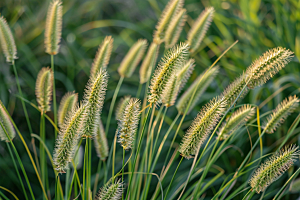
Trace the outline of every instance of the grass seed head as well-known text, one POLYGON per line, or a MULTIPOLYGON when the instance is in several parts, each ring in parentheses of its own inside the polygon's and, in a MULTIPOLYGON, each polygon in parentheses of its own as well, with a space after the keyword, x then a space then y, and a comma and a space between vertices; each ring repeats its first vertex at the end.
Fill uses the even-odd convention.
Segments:
POLYGON ((226 109, 226 102, 223 97, 218 97, 213 99, 208 103, 204 106, 202 108, 195 119, 193 121, 183 138, 179 148, 179 151, 183 157, 187 158, 191 158, 193 154, 194 156, 198 150, 201 146, 206 140, 215 126, 218 122, 220 118, 224 113, 226 109))
POLYGON ((248 85, 249 88, 254 88, 260 86, 266 82, 288 64, 293 56, 293 52, 287 49, 280 47, 276 47, 266 52, 251 64, 246 71, 247 78, 249 82, 248 85))
POLYGON ((144 39, 139 39, 130 49, 122 61, 118 69, 118 71, 121 77, 127 77, 127 78, 131 77, 134 71, 138 64, 141 60, 144 54, 145 50, 147 46, 147 41, 144 39))
POLYGON ((219 67, 218 66, 211 68, 209 71, 205 72, 204 72, 199 76, 179 99, 176 105, 176 107, 179 113, 184 114, 185 111, 192 96, 195 89, 196 89, 196 92, 194 98, 193 98, 189 108, 188 113, 195 107, 199 100, 201 96, 214 79, 218 73, 219 71, 219 67), (199 82, 200 80, 200 84, 199 82))
POLYGON ((267 159, 267 161, 262 164, 261 165, 254 173, 252 177, 249 182, 251 187, 253 191, 254 190, 258 193, 262 192, 271 184, 279 178, 286 171, 293 165, 300 153, 298 149, 298 146, 290 145, 292 146, 287 146, 283 148, 278 152, 277 151, 274 155, 267 159))
POLYGON ((174 16, 174 17, 171 21, 166 31, 165 38, 164 37, 165 44, 167 49, 172 47, 176 44, 178 40, 183 27, 186 21, 187 17, 186 13, 186 9, 181 9, 178 13, 178 14, 174 16))
POLYGON ((154 32, 153 41, 157 44, 161 44, 163 41, 165 35, 165 31, 166 31, 169 25, 174 18, 182 8, 183 6, 184 0, 170 0, 163 11, 158 22, 156 26, 156 31, 154 32))
POLYGON ((85 91, 84 97, 84 101, 86 112, 88 114, 86 122, 84 125, 83 137, 95 137, 97 133, 98 129, 100 116, 102 109, 106 93, 108 79, 108 75, 105 69, 101 69, 95 77, 91 76, 87 84, 85 91))
POLYGON ((189 54, 188 51, 189 47, 186 43, 182 43, 179 45, 175 46, 166 53, 160 62, 154 73, 153 77, 152 77, 149 89, 150 89, 148 97, 148 101, 153 104, 154 103, 161 103, 162 93, 166 87, 168 82, 172 76, 174 76, 177 71, 184 63, 186 61, 189 54))
POLYGON ((109 149, 107 140, 105 132, 102 121, 103 120, 99 119, 99 124, 97 133, 95 139, 94 137, 94 142, 97 155, 102 161, 106 160, 107 156, 108 158, 109 149))
POLYGON ((10 117, 7 113, 7 111, 0 99, 0 101, 0 135, 0 140, 7 142, 9 142, 9 138, 12 140, 15 137, 16 133, 14 129, 13 125, 10 119, 10 117), (9 137, 8 139, 7 134, 9 137))
POLYGON ((77 104, 78 102, 78 94, 73 92, 67 92, 62 98, 59 106, 58 113, 58 125, 61 127, 66 119, 67 114, 73 110, 77 104))
POLYGON ((142 84, 148 81, 149 80, 153 69, 156 63, 159 50, 159 45, 155 43, 151 43, 151 44, 147 52, 146 56, 143 61, 139 71, 140 77, 140 84, 142 84))
POLYGON ((187 40, 189 45, 191 46, 190 50, 191 52, 195 52, 199 47, 210 25, 213 18, 214 10, 214 8, 212 7, 208 7, 210 8, 207 8, 203 11, 202 12, 192 26, 188 34, 187 40))
POLYGON ((61 40, 62 22, 62 4, 60 0, 53 0, 50 4, 47 15, 46 22, 45 33, 45 37, 44 44, 45 42, 46 53, 50 54, 51 55, 55 55, 58 53, 60 40, 61 40))
POLYGON ((42 113, 44 113, 48 111, 50 111, 51 108, 50 103, 52 98, 53 82, 53 71, 49 68, 44 68, 46 67, 42 68, 38 74, 36 82, 36 86, 35 90, 38 104, 38 106, 42 113))
POLYGON ((17 51, 14 39, 12 35, 12 33, 7 23, 6 19, 2 16, 1 18, 0 16, 0 42, 7 62, 13 62, 16 58, 17 60, 17 51))
POLYGON ((123 191, 123 183, 119 181, 121 180, 119 179, 112 183, 109 182, 104 185, 103 188, 99 189, 99 190, 95 197, 95 200, 117 200, 121 199, 123 191))
POLYGON ((267 121, 263 124, 265 125, 263 126, 267 133, 274 133, 274 132, 286 119, 289 115, 295 111, 295 110, 299 105, 299 99, 295 96, 290 96, 284 100, 274 109, 272 114, 271 115, 267 117, 267 121))
POLYGON ((101 68, 106 69, 111 55, 113 44, 113 38, 110 36, 106 36, 104 40, 99 46, 98 50, 94 59, 91 70, 91 75, 94 76, 98 73, 101 68))
POLYGON ((139 121, 140 109, 140 100, 139 100, 135 98, 131 98, 126 106, 124 110, 123 115, 119 120, 117 131, 118 133, 118 141, 125 150, 131 149, 133 145, 134 141, 135 135, 137 131, 139 121))
POLYGON ((131 98, 130 96, 126 96, 120 100, 116 108, 116 120, 121 120, 123 116, 124 112, 125 109, 127 105, 128 105, 131 98))
POLYGON ((249 105, 245 105, 241 107, 231 115, 231 117, 224 122, 218 133, 218 139, 221 140, 225 139, 230 136, 230 134, 237 130, 241 127, 246 124, 246 122, 254 116, 255 112, 255 107, 253 107, 249 105))

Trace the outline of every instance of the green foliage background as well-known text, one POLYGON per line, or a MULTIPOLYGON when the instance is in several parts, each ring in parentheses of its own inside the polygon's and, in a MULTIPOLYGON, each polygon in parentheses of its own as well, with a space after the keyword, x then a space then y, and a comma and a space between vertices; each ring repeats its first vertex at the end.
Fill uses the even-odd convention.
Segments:
MULTIPOLYGON (((203 71, 230 45, 236 40, 240 42, 223 57, 219 63, 221 71, 213 83, 202 97, 200 103, 186 119, 182 127, 181 136, 204 103, 216 96, 248 66, 259 56, 270 48, 281 46, 290 49, 295 52, 295 56, 289 65, 265 85, 250 92, 242 102, 252 103, 258 105, 279 89, 284 90, 273 98, 268 100, 266 105, 261 109, 261 113, 271 110, 286 97, 292 94, 299 95, 300 81, 299 65, 300 51, 300 2, 295 0, 231 0, 227 1, 213 0, 185 0, 185 7, 189 16, 179 40, 184 42, 191 25, 205 7, 213 6, 216 10, 213 22, 195 58, 196 62, 195 70, 190 79, 187 86, 203 71)), ((144 38, 151 42, 154 29, 161 12, 168 0, 64 0, 63 5, 63 28, 60 52, 55 58, 55 72, 57 96, 58 102, 67 91, 77 91, 81 100, 91 65, 98 46, 106 35, 111 35, 114 39, 113 51, 108 68, 108 72, 110 76, 102 117, 104 125, 107 117, 111 99, 119 78, 117 71, 120 62, 134 42, 140 38, 144 38)), ((44 52, 44 32, 46 13, 50 1, 26 0, 1 0, 0 5, 0 13, 7 19, 15 38, 19 58, 16 62, 25 98, 36 104, 34 88, 37 74, 42 67, 50 65, 50 56, 44 52)), ((31 141, 21 104, 17 96, 17 88, 11 66, 6 63, 1 51, 0 60, 0 99, 8 109, 27 142, 31 141)), ((235 141, 233 148, 228 149, 218 160, 216 164, 224 169, 227 175, 235 172, 237 168, 250 148, 249 138, 245 130, 235 141)), ((4 144, 0 143, 0 184, 17 193, 21 191, 11 160, 4 144)), ((273 152, 284 137, 288 129, 299 112, 299 108, 273 135, 264 136, 264 154, 273 152)), ((139 83, 138 68, 132 77, 125 80, 117 98, 127 95, 135 96, 139 83)), ((41 192, 39 185, 26 153, 20 154, 37 193, 41 192)), ((265 199, 271 198, 288 179, 287 173, 267 190, 265 199)), ((35 133, 39 132, 39 113, 27 104, 32 126, 35 133)), ((186 178, 193 160, 185 160, 177 177, 182 177, 182 183, 186 178)), ((47 122, 47 146, 53 153, 54 141, 52 127, 47 122)), ((297 128, 288 143, 300 144, 299 128, 297 128)), ((177 113, 175 108, 170 108, 166 120, 166 124, 170 124, 177 113)), ((108 137, 109 144, 112 142, 117 122, 113 119, 108 137)), ((116 161, 118 170, 122 165, 122 151, 118 151, 116 161)), ((207 190, 207 200, 220 187, 218 186, 207 190)), ((239 179, 236 187, 250 178, 251 170, 243 179, 239 179)), ((287 199, 293 199, 300 195, 300 192, 283 196, 287 199)), ((15 138, 16 147, 22 152, 23 148, 19 139, 15 138)), ((50 182, 54 185, 55 180, 53 171, 49 170, 50 182)), ((162 168, 164 151, 157 165, 157 170, 162 168)), ((96 171, 97 158, 94 151, 93 172, 96 171)), ((249 133, 257 134, 255 127, 249 129, 249 133)), ((259 147, 253 156, 258 158, 259 147)), ((164 47, 162 45, 159 57, 162 56, 164 47)), ((169 173, 166 182, 173 176, 169 173)), ((53 113, 49 111, 48 116, 53 117, 53 113)), ((153 187, 157 182, 153 177, 153 187)), ((217 181, 213 186, 222 183, 217 181)), ((298 162, 294 167, 300 167, 298 162)), ((226 179, 224 175, 220 180, 226 179)), ((104 183, 100 182, 99 187, 104 183)))

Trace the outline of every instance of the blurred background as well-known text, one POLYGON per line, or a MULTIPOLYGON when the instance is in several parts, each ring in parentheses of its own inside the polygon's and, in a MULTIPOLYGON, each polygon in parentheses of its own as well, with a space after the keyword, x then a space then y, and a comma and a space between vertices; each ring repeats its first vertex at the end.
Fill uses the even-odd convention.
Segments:
MULTIPOLYGON (((299 95, 300 81, 299 65, 300 51, 300 1, 292 0, 185 0, 184 6, 187 10, 188 18, 179 40, 183 42, 193 22, 205 7, 213 6, 215 10, 214 19, 198 52, 194 57, 196 61, 196 67, 186 87, 202 72, 229 46, 236 40, 240 40, 219 62, 221 69, 219 74, 203 96, 197 106, 186 119, 182 127, 183 131, 187 128, 203 104, 213 97, 221 93, 226 86, 240 74, 257 58, 268 49, 280 46, 290 49, 294 52, 295 56, 290 64, 265 85, 250 92, 241 102, 252 103, 258 105, 278 90, 279 93, 267 101, 261 110, 262 113, 271 110, 286 97, 292 94, 299 95)), ((63 28, 60 52, 55 58, 55 71, 57 98, 58 103, 66 91, 77 91, 81 100, 92 63, 98 47, 106 35, 111 35, 114 39, 114 45, 108 69, 110 77, 102 117, 103 122, 105 123, 113 93, 119 79, 117 68, 130 47, 140 38, 145 38, 151 44, 154 28, 162 11, 168 0, 64 0, 63 5, 63 28)), ((45 66, 50 66, 50 56, 44 52, 44 32, 46 13, 50 0, 0 0, 0 12, 7 20, 12 30, 16 43, 18 51, 16 64, 25 98, 35 104, 35 80, 40 69, 45 66)), ((0 49, 0 99, 8 109, 24 137, 30 144, 31 138, 27 126, 20 100, 15 96, 17 89, 12 67, 6 61, 0 49)), ((229 150, 219 159, 218 164, 223 166, 227 174, 234 172, 244 158, 242 152, 247 153, 250 148, 248 136, 244 133, 245 140, 238 140, 234 143, 241 151, 233 149, 229 150)), ((0 184, 16 192, 21 190, 17 177, 12 169, 13 165, 2 141, 0 147, 0 184)), ((268 136, 264 140, 264 150, 268 153, 275 149, 277 143, 281 141, 299 111, 299 108, 276 133, 268 136)), ((117 99, 127 95, 135 96, 139 82, 138 68, 130 79, 125 79, 117 99)), ((27 104, 32 126, 35 133, 39 133, 39 112, 27 104)), ((22 158, 28 165, 28 172, 31 176, 32 183, 38 193, 41 191, 27 155, 25 153, 22 158)), ((47 121, 47 147, 53 153, 54 142, 53 129, 47 121)), ((288 142, 300 145, 299 128, 297 128, 288 142)), ((168 110, 167 124, 171 123, 177 113, 175 107, 168 110)), ((117 121, 113 120, 108 136, 109 144, 112 142, 117 121)), ((288 178, 286 173, 283 178, 276 182, 271 188, 283 185, 288 178)), ((19 139, 15 138, 16 147, 22 152, 23 147, 19 139)), ((300 189, 291 196, 284 197, 293 199, 299 196, 300 189)), ((116 161, 120 167, 122 156, 120 150, 116 161)), ((49 165, 49 173, 53 184, 55 179, 49 165)), ((185 162, 187 174, 192 161, 185 162)), ((163 44, 160 50, 159 59, 164 51, 163 44)), ((48 115, 53 118, 53 113, 49 111, 48 115)), ((272 198, 272 188, 269 194, 272 198)))

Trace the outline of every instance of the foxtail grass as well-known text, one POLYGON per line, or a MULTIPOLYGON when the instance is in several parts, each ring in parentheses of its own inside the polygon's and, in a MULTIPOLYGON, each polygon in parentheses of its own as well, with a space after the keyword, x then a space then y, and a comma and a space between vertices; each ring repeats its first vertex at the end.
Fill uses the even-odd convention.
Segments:
POLYGON ((12 35, 12 33, 7 23, 6 19, 2 16, 0 19, 0 40, 2 48, 3 51, 6 58, 6 61, 12 63, 16 58, 17 60, 17 51, 14 39, 12 35))
POLYGON ((78 94, 73 92, 67 92, 62 98, 60 102, 59 108, 58 111, 58 124, 61 128, 62 127, 66 119, 67 114, 73 110, 76 106, 78 102, 78 94))

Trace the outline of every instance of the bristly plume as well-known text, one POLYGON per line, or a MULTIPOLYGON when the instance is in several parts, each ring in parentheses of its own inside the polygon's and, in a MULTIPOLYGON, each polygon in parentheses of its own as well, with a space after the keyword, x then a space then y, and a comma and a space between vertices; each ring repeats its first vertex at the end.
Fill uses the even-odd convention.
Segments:
POLYGON ((280 176, 292 166, 296 160, 298 156, 299 158, 300 153, 298 149, 298 146, 292 145, 281 149, 279 152, 277 152, 272 156, 257 169, 254 173, 252 177, 249 182, 252 189, 253 190, 254 190, 258 193, 262 192, 271 184, 275 181, 280 178, 280 176))
POLYGON ((68 170, 68 165, 72 160, 74 156, 75 151, 77 147, 79 139, 81 138, 83 130, 83 125, 85 122, 87 114, 86 114, 84 105, 80 105, 82 106, 76 106, 76 107, 72 112, 68 113, 67 120, 66 120, 61 128, 56 141, 53 157, 53 161, 57 171, 61 172, 59 173, 64 173, 67 168, 68 170))
POLYGON ((199 47, 210 25, 213 18, 214 10, 214 8, 212 7, 208 7, 210 8, 207 8, 203 11, 202 12, 192 26, 188 34, 187 40, 189 45, 191 46, 190 51, 191 52, 195 52, 199 47))
POLYGON ((231 133, 235 132, 236 131, 241 127, 246 124, 247 121, 252 118, 255 113, 255 107, 253 107, 249 105, 245 105, 241 107, 231 115, 231 117, 224 122, 218 133, 217 132, 219 141, 220 140, 223 140, 229 137, 231 133))
POLYGON ((194 155, 195 155, 201 146, 206 140, 210 134, 212 130, 218 122, 221 116, 224 114, 226 105, 226 101, 222 98, 214 98, 208 103, 204 106, 202 108, 195 119, 193 121, 183 138, 179 148, 179 151, 183 157, 187 158, 191 158, 193 154, 194 155))
POLYGON ((139 71, 140 77, 140 84, 142 84, 148 81, 149 80, 153 69, 156 63, 159 50, 159 45, 155 43, 152 42, 147 52, 146 56, 143 61, 139 71))
POLYGON ((45 39, 44 44, 45 42, 46 53, 50 54, 51 55, 55 55, 58 53, 60 40, 61 40, 62 22, 62 4, 60 0, 53 0, 50 4, 47 15, 45 31, 45 39))
POLYGON ((94 77, 90 76, 90 78, 87 84, 84 96, 84 101, 83 101, 86 108, 86 113, 88 113, 86 123, 82 126, 84 126, 83 137, 95 137, 97 133, 98 129, 100 116, 102 109, 106 93, 108 79, 108 75, 105 69, 100 69, 99 73, 94 77))
POLYGON ((97 133, 95 138, 94 139, 95 148, 97 153, 97 155, 103 162, 108 157, 109 149, 107 139, 103 125, 101 119, 99 119, 99 124, 97 133))
POLYGON ((274 133, 274 132, 286 119, 289 115, 295 111, 295 110, 299 105, 299 99, 295 96, 290 96, 284 100, 274 109, 272 114, 266 118, 268 119, 267 120, 263 126, 267 133, 274 133))
POLYGON ((122 61, 118 69, 118 71, 121 77, 127 77, 127 78, 131 77, 134 71, 138 64, 141 60, 144 54, 145 50, 147 46, 147 41, 144 39, 139 39, 130 49, 122 61))
POLYGON ((124 111, 127 105, 128 105, 131 98, 130 96, 126 96, 122 98, 119 102, 116 108, 116 120, 121 120, 123 116, 124 111))
POLYGON ((95 76, 99 72, 101 68, 106 69, 110 58, 113 46, 113 38, 110 36, 106 36, 102 43, 99 46, 98 50, 94 59, 90 74, 93 76, 95 76))
POLYGON ((6 109, 0 99, 0 140, 4 141, 9 142, 9 138, 12 140, 15 137, 16 133, 15 131, 12 123, 6 109), (9 137, 8 139, 7 134, 9 137))
POLYGON ((194 98, 193 98, 188 111, 187 113, 188 113, 195 107, 199 100, 201 96, 214 79, 216 75, 217 75, 219 71, 219 67, 218 66, 211 68, 209 71, 205 72, 204 72, 199 76, 179 99, 176 105, 176 107, 179 113, 184 114, 185 111, 193 94, 195 89, 196 89, 196 92, 194 98), (200 80, 200 84, 199 82, 200 80))
POLYGON ((3 17, 4 16, 0 17, 0 40, 2 48, 3 51, 7 62, 12 62, 17 58, 16 53, 17 55, 17 51, 14 39, 12 35, 12 33, 7 23, 5 18, 3 17))
POLYGON ((38 106, 41 112, 44 113, 51 110, 49 109, 51 108, 50 103, 52 98, 53 72, 50 68, 46 67, 48 68, 43 67, 38 74, 36 82, 36 86, 35 90, 38 104, 40 106, 38 106))
POLYGON ((119 120, 117 131, 118 133, 118 141, 125 150, 131 149, 133 145, 136 132, 138 127, 140 111, 140 104, 141 104, 139 100, 135 98, 131 98, 128 103, 124 110, 122 117, 119 120))
POLYGON ((176 44, 178 40, 183 27, 186 21, 187 17, 186 13, 186 9, 181 9, 178 13, 178 14, 174 16, 174 19, 172 19, 166 31, 165 38, 164 37, 165 44, 167 49, 172 47, 176 44))
POLYGON ((120 182, 120 178, 118 181, 117 179, 114 183, 110 183, 110 181, 104 185, 104 187, 99 189, 99 190, 96 196, 95 195, 95 200, 118 200, 122 197, 123 189, 123 184, 124 183, 120 182))
POLYGON ((271 78, 283 68, 290 62, 293 56, 293 52, 287 49, 280 47, 276 47, 266 52, 251 64, 246 71, 247 78, 249 82, 248 85, 249 88, 254 88, 258 86, 260 86, 266 82, 271 78))
POLYGON ((192 72, 194 68, 194 61, 195 60, 191 59, 185 63, 182 68, 177 71, 175 75, 171 77, 162 93, 162 103, 167 107, 173 106, 179 93, 186 83, 192 72))
POLYGON ((187 44, 181 43, 180 45, 176 45, 165 54, 154 73, 154 74, 151 80, 150 89, 150 93, 148 96, 148 100, 151 104, 156 103, 160 103, 161 101, 161 96, 163 91, 166 87, 167 84, 170 79, 174 74, 183 64, 187 59, 189 55, 188 51, 189 47, 187 44))
POLYGON ((73 92, 67 92, 62 98, 59 106, 58 115, 58 124, 61 128, 66 119, 67 113, 71 112, 76 106, 78 102, 78 94, 73 92))

